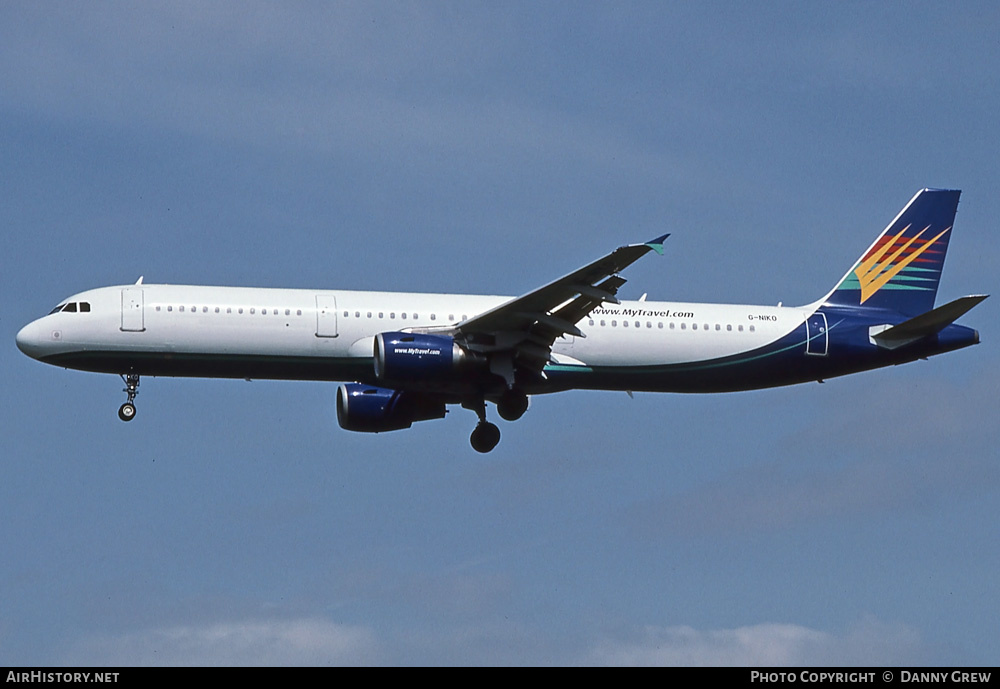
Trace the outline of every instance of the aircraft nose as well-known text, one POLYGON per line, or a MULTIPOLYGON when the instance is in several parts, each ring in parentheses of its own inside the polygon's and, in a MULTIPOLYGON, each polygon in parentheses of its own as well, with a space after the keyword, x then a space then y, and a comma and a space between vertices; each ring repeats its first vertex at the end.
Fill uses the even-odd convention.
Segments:
POLYGON ((37 320, 23 327, 16 335, 16 342, 17 346, 22 352, 28 356, 36 359, 40 357, 44 350, 44 341, 41 328, 37 320))

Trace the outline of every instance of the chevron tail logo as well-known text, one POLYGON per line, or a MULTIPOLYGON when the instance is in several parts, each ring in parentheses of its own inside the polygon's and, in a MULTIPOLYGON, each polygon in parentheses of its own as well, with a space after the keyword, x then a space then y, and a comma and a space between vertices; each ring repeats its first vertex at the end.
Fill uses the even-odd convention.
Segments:
POLYGON ((900 274, 914 263, 919 264, 911 268, 910 273, 922 270, 918 266, 929 258, 919 258, 952 228, 947 228, 933 238, 921 240, 921 236, 931 227, 928 226, 913 236, 903 240, 911 226, 907 225, 895 237, 886 237, 875 245, 854 269, 853 274, 857 279, 861 290, 861 305, 896 277, 898 281, 890 287, 901 289, 930 289, 906 282, 927 280, 934 282, 937 278, 922 278, 914 275, 900 274))

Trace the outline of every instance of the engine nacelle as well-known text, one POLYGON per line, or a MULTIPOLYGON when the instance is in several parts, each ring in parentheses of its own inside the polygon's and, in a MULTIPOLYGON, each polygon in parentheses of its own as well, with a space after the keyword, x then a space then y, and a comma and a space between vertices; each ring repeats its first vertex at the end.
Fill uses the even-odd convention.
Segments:
POLYGON ((376 377, 380 382, 397 383, 420 382, 443 382, 454 378, 468 367, 472 360, 472 355, 457 344, 452 337, 445 336, 396 332, 387 332, 376 335, 374 345, 374 366, 376 377))
POLYGON ((446 415, 445 403, 418 393, 394 390, 354 383, 340 385, 337 394, 337 413, 339 425, 346 430, 362 432, 382 432, 409 428, 413 422, 442 418, 446 415))

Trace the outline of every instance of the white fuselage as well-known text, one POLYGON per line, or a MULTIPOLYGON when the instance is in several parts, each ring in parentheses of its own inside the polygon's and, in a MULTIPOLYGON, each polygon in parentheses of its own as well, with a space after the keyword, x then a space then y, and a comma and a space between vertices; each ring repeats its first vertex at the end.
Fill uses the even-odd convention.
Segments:
MULTIPOLYGON (((371 365, 375 334, 417 328, 446 328, 507 301, 510 297, 438 294, 163 285, 149 284, 100 288, 73 295, 65 302, 90 304, 88 313, 59 311, 39 319, 25 327, 18 336, 19 345, 30 355, 57 363, 64 357, 66 367, 125 373, 136 355, 154 357, 166 364, 152 369, 152 375, 206 375, 203 368, 187 366, 183 363, 199 357, 246 362, 246 366, 220 367, 219 376, 337 380, 356 380, 359 371, 371 365), (284 359, 299 361, 303 366, 291 369, 260 367, 253 363, 263 360, 274 363, 284 359), (309 360, 322 365, 309 375, 309 360), (116 355, 122 362, 115 370, 116 355)), ((577 325, 586 337, 563 336, 553 344, 553 365, 632 367, 696 362, 732 356, 765 346, 800 327, 815 307, 799 308, 642 301, 600 306, 577 325)), ((643 389, 630 380, 626 389, 643 389)))

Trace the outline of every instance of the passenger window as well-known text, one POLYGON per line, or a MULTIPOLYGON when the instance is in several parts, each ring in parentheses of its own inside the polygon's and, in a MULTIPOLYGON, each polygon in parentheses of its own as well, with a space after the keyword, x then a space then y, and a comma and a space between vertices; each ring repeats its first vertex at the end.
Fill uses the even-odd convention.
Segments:
POLYGON ((401 312, 401 318, 403 319, 407 319, 407 315, 404 311, 402 314, 401 312))

